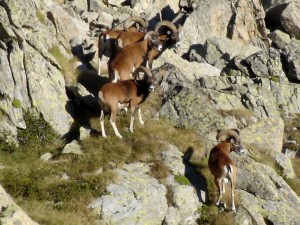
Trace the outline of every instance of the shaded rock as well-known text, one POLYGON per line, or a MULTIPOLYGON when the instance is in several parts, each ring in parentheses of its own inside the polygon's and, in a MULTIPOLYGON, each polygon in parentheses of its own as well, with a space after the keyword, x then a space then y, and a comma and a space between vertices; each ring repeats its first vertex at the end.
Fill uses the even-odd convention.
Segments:
POLYGON ((300 80, 300 48, 298 47, 300 43, 300 40, 292 40, 290 44, 288 45, 287 49, 284 53, 284 57, 287 63, 286 64, 288 72, 287 71, 288 78, 292 81, 296 81, 296 82, 300 80))
POLYGON ((283 32, 279 30, 276 30, 272 32, 267 36, 272 40, 272 44, 276 46, 278 48, 282 50, 286 50, 287 46, 290 44, 291 40, 290 36, 286 33, 283 32))
POLYGON ((282 25, 286 31, 290 34, 291 37, 296 37, 294 38, 300 39, 300 23, 299 25, 300 17, 299 13, 300 9, 300 2, 298 1, 291 1, 286 7, 283 11, 281 15, 281 21, 282 25))

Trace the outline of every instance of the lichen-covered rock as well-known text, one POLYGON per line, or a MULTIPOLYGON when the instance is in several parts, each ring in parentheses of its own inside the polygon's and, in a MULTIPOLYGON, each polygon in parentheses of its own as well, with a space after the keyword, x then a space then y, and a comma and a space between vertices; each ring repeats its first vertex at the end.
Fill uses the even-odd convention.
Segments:
POLYGON ((150 171, 150 167, 143 163, 134 163, 125 166, 123 169, 116 170, 117 175, 119 176, 119 180, 117 184, 110 184, 107 188, 108 194, 101 197, 100 201, 96 201, 89 206, 92 208, 97 209, 97 213, 101 216, 103 224, 122 224, 126 225, 139 224, 161 224, 166 214, 168 209, 166 195, 167 189, 161 184, 159 184, 157 180, 146 174, 150 171))
POLYGON ((181 44, 179 51, 181 55, 187 53, 193 49, 199 49, 201 52, 201 47, 209 37, 217 36, 220 37, 227 37, 234 40, 238 40, 244 43, 253 44, 259 47, 263 48, 268 45, 266 34, 267 34, 264 18, 265 14, 260 1, 256 0, 251 2, 244 0, 238 1, 234 3, 231 1, 209 0, 202 1, 198 6, 187 19, 180 34, 181 44))
POLYGON ((0 224, 11 225, 19 224, 20 225, 38 225, 38 223, 34 221, 14 202, 10 195, 6 193, 6 192, 0 184, 0 224))
MULTIPOLYGON (((29 0, 23 1, 17 4, 13 1, 9 0, 1 3, 0 9, 2 33, 0 37, 2 45, 0 52, 1 75, 0 92, 2 96, 0 106, 6 117, 3 121, 9 121, 3 128, 7 136, 12 135, 16 132, 16 128, 26 129, 26 125, 23 117, 23 113, 28 110, 35 111, 42 114, 43 118, 51 125, 56 132, 62 135, 68 132, 72 119, 66 110, 67 98, 65 90, 65 81, 61 71, 61 67, 49 50, 55 46, 64 45, 62 46, 67 47, 68 40, 66 39, 74 35, 74 27, 79 26, 75 19, 69 19, 66 27, 73 29, 71 34, 64 28, 62 24, 66 25, 68 14, 57 4, 48 0, 46 5, 41 1, 33 1, 29 0), (63 12, 60 16, 64 15, 65 22, 60 19, 55 20, 50 11, 54 8, 46 8, 55 6, 56 12, 59 8, 63 12)), ((77 32, 83 35, 88 35, 84 32, 77 32)))
POLYGON ((269 118, 263 119, 241 130, 241 135, 243 143, 247 145, 251 146, 251 150, 255 152, 257 148, 266 152, 264 153, 274 157, 281 153, 282 149, 284 129, 284 123, 281 117, 273 118, 269 118))
POLYGON ((166 150, 162 152, 160 157, 173 175, 183 175, 185 171, 185 167, 183 163, 182 164, 183 156, 183 155, 176 146, 172 145, 169 145, 166 149, 166 150))
POLYGON ((69 143, 63 148, 62 153, 67 154, 71 154, 82 155, 83 153, 83 152, 80 145, 79 145, 78 141, 74 140, 70 143, 69 143))
POLYGON ((153 64, 153 68, 157 68, 162 66, 166 64, 178 65, 182 65, 179 67, 176 68, 189 79, 192 81, 201 77, 206 76, 220 76, 221 70, 205 62, 201 63, 194 62, 190 62, 182 58, 171 49, 166 49, 158 59, 154 60, 153 64))
POLYGON ((194 128, 202 135, 211 131, 219 128, 223 126, 223 120, 217 112, 217 110, 207 103, 207 100, 201 92, 201 90, 194 88, 190 80, 185 77, 176 67, 165 64, 161 69, 166 70, 168 73, 164 77, 161 85, 164 89, 165 93, 163 97, 163 104, 160 110, 160 116, 168 119, 176 126, 185 128, 189 127, 194 128))
MULTIPOLYGON (((239 204, 238 208, 245 208, 248 213, 248 217, 252 218, 253 222, 252 224, 265 224, 264 221, 266 219, 272 223, 277 224, 297 224, 300 218, 300 216, 298 212, 300 208, 300 198, 278 174, 271 168, 265 165, 256 162, 246 155, 239 155, 233 154, 234 159, 237 163, 237 168, 238 168, 236 192, 239 197, 239 204)), ((237 215, 236 219, 244 217, 237 215)), ((243 224, 242 221, 238 221, 237 224, 243 224)), ((236 212, 239 214, 239 210, 236 212)))
POLYGON ((224 68, 229 61, 235 57, 238 56, 245 58, 259 51, 261 51, 261 48, 248 44, 244 44, 237 40, 232 40, 228 38, 222 37, 209 37, 206 41, 204 45, 204 57, 207 62, 211 65, 213 65, 220 69, 224 68))
POLYGON ((282 169, 283 171, 283 176, 286 178, 290 179, 294 179, 295 177, 295 175, 291 160, 290 159, 287 155, 282 153, 282 154, 277 155, 275 158, 276 161, 282 169))

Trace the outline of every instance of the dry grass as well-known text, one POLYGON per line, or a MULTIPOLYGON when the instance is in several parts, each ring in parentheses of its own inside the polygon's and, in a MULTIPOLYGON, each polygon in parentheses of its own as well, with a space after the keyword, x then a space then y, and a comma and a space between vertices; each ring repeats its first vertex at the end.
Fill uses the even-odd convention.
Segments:
POLYGON ((238 127, 242 128, 245 126, 241 124, 240 119, 243 118, 244 118, 248 125, 253 123, 251 119, 251 117, 257 117, 256 113, 248 109, 233 109, 231 110, 219 110, 219 112, 223 117, 232 116, 236 118, 238 127))
POLYGON ((295 191, 298 196, 300 196, 300 158, 294 158, 292 161, 293 168, 295 173, 296 178, 287 180, 287 181, 291 188, 295 191))

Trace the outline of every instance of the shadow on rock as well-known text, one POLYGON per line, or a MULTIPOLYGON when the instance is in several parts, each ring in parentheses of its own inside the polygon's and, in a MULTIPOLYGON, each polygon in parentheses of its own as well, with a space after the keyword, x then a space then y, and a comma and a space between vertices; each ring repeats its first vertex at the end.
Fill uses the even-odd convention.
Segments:
POLYGON ((185 166, 185 174, 184 174, 193 186, 195 187, 196 191, 198 197, 200 202, 203 203, 207 202, 208 196, 207 185, 206 178, 197 171, 195 167, 190 162, 191 156, 193 155, 194 151, 192 147, 189 147, 185 153, 183 157, 183 163, 185 166))

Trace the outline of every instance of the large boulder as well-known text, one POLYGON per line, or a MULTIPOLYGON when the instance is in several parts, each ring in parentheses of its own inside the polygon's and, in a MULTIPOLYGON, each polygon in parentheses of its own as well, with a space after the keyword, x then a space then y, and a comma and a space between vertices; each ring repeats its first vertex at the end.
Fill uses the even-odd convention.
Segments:
POLYGON ((201 47, 209 37, 215 36, 220 37, 226 37, 230 39, 238 40, 243 43, 256 45, 262 48, 269 45, 267 38, 267 32, 264 20, 265 14, 262 6, 259 0, 251 1, 241 0, 234 4, 230 1, 212 0, 206 0, 201 2, 198 6, 187 19, 180 34, 180 38, 182 44, 179 50, 180 54, 182 55, 189 52, 190 50, 195 49, 201 52, 201 47))
POLYGON ((291 37, 296 37, 294 38, 300 39, 300 23, 299 25, 300 15, 299 13, 300 9, 300 2, 298 1, 291 1, 283 11, 281 15, 281 22, 284 29, 289 33, 291 37))
POLYGON ((239 197, 238 209, 236 219, 237 224, 245 224, 245 217, 249 221, 253 222, 249 224, 266 224, 266 222, 274 224, 297 224, 300 219, 299 213, 298 212, 300 208, 300 198, 278 174, 271 168, 263 164, 256 162, 246 155, 238 155, 234 154, 234 158, 237 163, 238 170, 236 192, 239 197), (237 220, 243 218, 243 220, 237 220), (274 213, 279 212, 281 213, 274 213))
POLYGON ((104 224, 122 224, 126 225, 137 224, 161 224, 165 216, 168 209, 166 195, 167 189, 155 179, 146 174, 151 170, 148 165, 141 163, 128 164, 122 169, 116 170, 116 172, 119 177, 119 182, 116 184, 110 184, 107 188, 108 194, 103 196, 90 205, 101 217, 104 224))

